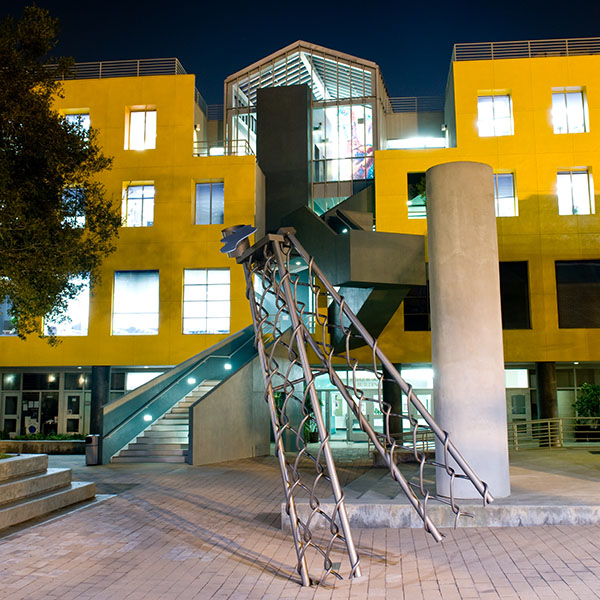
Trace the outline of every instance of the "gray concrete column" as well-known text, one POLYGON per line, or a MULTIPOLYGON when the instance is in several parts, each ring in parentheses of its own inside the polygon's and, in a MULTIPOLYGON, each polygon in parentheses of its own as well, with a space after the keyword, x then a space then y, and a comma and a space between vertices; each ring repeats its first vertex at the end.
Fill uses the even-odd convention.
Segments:
MULTIPOLYGON (((489 484, 491 493, 497 498, 510 495, 502 331, 499 281, 499 266, 492 169, 489 165, 472 162, 455 162, 434 166, 427 171, 427 209, 432 331, 432 358, 434 373, 435 418, 443 429, 448 432, 456 446, 480 478, 489 484)), ((478 498, 479 494, 468 481, 455 481, 454 492, 458 498, 478 498)), ((449 495, 449 478, 443 469, 437 469, 437 493, 449 495)), ((442 460, 442 448, 438 445, 436 452, 438 460, 442 460)))

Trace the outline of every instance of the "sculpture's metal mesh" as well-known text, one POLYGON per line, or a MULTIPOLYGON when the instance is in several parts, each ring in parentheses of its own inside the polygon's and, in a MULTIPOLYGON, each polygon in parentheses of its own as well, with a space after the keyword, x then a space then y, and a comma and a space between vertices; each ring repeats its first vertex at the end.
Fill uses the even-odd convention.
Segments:
POLYGON ((237 257, 245 269, 247 288, 266 385, 266 398, 269 405, 277 452, 285 490, 286 504, 298 559, 298 570, 305 586, 312 581, 307 568, 312 559, 308 554, 315 552, 322 557, 322 573, 314 580, 323 581, 331 574, 340 577, 332 559, 334 550, 345 549, 350 560, 350 577, 360 576, 359 559, 353 542, 342 491, 329 445, 329 436, 321 412, 315 386, 315 378, 324 374, 339 391, 370 441, 423 521, 425 529, 438 541, 443 537, 427 515, 428 501, 433 498, 450 505, 457 519, 463 514, 454 499, 454 480, 469 479, 482 496, 485 504, 492 500, 486 484, 478 478, 400 375, 325 276, 295 238, 293 230, 280 230, 278 235, 271 234, 237 257), (428 489, 424 469, 428 464, 446 471, 450 480, 450 497, 440 497, 428 489), (393 413, 383 394, 384 372, 386 385, 398 385, 406 399, 406 411, 393 413), (360 363, 350 354, 350 337, 358 334, 371 351, 369 364, 360 363), (407 481, 397 466, 398 455, 411 452, 417 464, 416 475, 407 481), (383 416, 384 431, 375 431, 364 415, 365 403, 374 403, 383 416), (335 354, 329 335, 332 327, 340 328, 346 342, 346 350, 339 354, 335 354), (377 393, 368 397, 358 383, 367 371, 377 382, 377 393), (316 452, 310 452, 304 436, 308 430, 318 431, 319 439, 316 452), (327 319, 329 301, 338 303, 340 316, 335 324, 327 319), (395 418, 404 424, 401 436, 390 435, 390 421, 395 418), (333 495, 333 510, 328 514, 319 499, 333 495), (296 503, 300 499, 308 502, 309 511, 299 516, 296 503), (438 461, 430 455, 436 439, 438 446, 438 461), (348 371, 347 381, 341 381, 339 369, 348 371))

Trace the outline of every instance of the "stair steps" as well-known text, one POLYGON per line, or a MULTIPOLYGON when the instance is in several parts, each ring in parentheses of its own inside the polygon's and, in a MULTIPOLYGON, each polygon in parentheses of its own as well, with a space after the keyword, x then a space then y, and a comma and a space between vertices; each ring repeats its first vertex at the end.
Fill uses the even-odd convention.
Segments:
POLYGON ((133 441, 111 459, 111 463, 144 463, 151 462, 174 463, 185 463, 188 450, 189 434, 189 408, 217 385, 220 381, 204 381, 181 400, 168 412, 153 423, 133 441))
POLYGON ((71 469, 48 468, 48 455, 21 455, 0 461, 0 530, 28 521, 81 502, 94 499, 96 491, 95 483, 73 482, 71 469))

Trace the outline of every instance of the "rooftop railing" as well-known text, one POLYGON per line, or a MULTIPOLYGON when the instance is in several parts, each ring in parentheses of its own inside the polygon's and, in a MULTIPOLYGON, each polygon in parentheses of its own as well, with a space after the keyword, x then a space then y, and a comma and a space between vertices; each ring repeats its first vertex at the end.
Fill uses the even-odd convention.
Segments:
POLYGON ((544 57, 551 56, 574 56, 600 54, 600 37, 584 38, 560 39, 513 41, 472 43, 463 43, 455 44, 453 51, 453 61, 466 61, 499 59, 544 57))
POLYGON ((131 77, 161 75, 178 75, 187 74, 183 66, 177 58, 164 58, 160 59, 140 59, 76 63, 72 69, 70 76, 63 79, 96 79, 120 77, 131 77))
POLYGON ((417 97, 395 97, 389 98, 389 106, 392 113, 420 112, 443 111, 444 107, 444 97, 440 96, 421 96, 417 97))
POLYGON ((210 142, 204 141, 198 141, 194 142, 193 151, 193 157, 220 156, 242 156, 253 155, 254 153, 247 140, 239 140, 232 142, 230 146, 227 142, 219 141, 214 141, 210 142))

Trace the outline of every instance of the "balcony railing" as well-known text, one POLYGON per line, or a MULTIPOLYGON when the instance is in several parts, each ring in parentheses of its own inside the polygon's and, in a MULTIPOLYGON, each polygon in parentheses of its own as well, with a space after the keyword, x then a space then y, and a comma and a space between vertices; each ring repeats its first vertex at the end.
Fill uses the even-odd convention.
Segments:
POLYGON ((236 156, 253 155, 254 153, 249 144, 246 140, 239 140, 232 143, 230 148, 227 142, 219 141, 208 142, 204 141, 200 141, 194 142, 193 151, 193 156, 197 157, 216 156, 236 156))
POLYGON ((453 56, 453 61, 465 61, 520 58, 527 58, 553 56, 574 56, 600 54, 600 37, 584 38, 560 39, 514 41, 471 43, 460 43, 454 45, 453 56))
POLYGON ((389 98, 389 108, 388 112, 398 113, 417 112, 429 112, 444 111, 444 97, 440 96, 421 96, 419 97, 395 97, 389 98))
POLYGON ((132 77, 162 75, 181 75, 187 73, 177 58, 163 58, 161 59, 141 59, 76 63, 72 69, 70 76, 63 79, 96 79, 122 77, 132 77))

